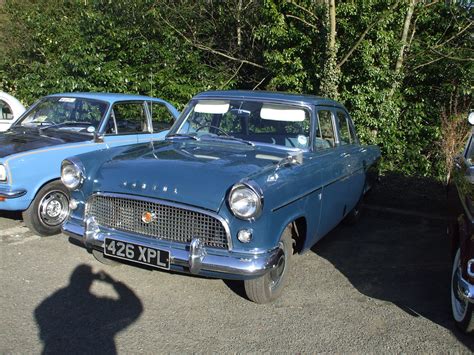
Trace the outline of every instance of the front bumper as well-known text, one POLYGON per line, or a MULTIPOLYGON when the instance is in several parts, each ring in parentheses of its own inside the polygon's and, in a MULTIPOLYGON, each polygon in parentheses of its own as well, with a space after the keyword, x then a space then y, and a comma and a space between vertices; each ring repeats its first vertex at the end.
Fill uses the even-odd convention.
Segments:
POLYGON ((236 253, 231 251, 204 247, 199 238, 194 238, 189 245, 140 236, 113 230, 97 230, 93 232, 86 232, 86 228, 78 221, 70 219, 63 226, 63 232, 70 237, 80 242, 88 249, 95 249, 103 251, 104 238, 109 237, 126 242, 136 243, 170 252, 170 270, 205 276, 217 277, 225 279, 248 279, 262 276, 276 266, 284 252, 278 247, 259 254, 245 253, 236 253))
POLYGON ((12 188, 11 186, 2 186, 0 183, 0 210, 8 210, 13 211, 15 210, 22 211, 28 208, 31 202, 31 200, 25 189, 12 188))
POLYGON ((18 198, 24 196, 27 192, 27 191, 23 189, 13 190, 0 186, 0 197, 3 197, 7 199, 13 199, 18 198))

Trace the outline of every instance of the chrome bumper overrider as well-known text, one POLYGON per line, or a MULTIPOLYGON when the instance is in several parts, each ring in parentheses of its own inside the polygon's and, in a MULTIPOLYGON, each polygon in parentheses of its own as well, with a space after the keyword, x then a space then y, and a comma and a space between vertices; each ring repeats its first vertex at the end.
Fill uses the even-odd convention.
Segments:
POLYGON ((453 289, 457 290, 457 297, 462 300, 466 300, 471 303, 474 303, 474 285, 470 284, 467 280, 464 279, 458 270, 455 274, 454 277, 453 281, 455 288, 453 289))
POLYGON ((0 197, 3 197, 9 199, 18 198, 24 196, 27 192, 27 191, 23 189, 17 190, 10 190, 2 189, 0 186, 0 197))
POLYGON ((154 248, 163 249, 170 251, 170 262, 172 270, 184 271, 194 274, 201 274, 212 273, 223 274, 223 279, 227 275, 237 277, 257 277, 263 275, 276 266, 278 260, 282 256, 283 252, 279 247, 260 254, 245 254, 219 250, 216 254, 211 248, 204 247, 200 238, 194 238, 188 247, 184 248, 177 247, 176 243, 164 241, 137 236, 131 236, 123 233, 112 231, 102 230, 94 226, 85 228, 73 222, 69 221, 63 225, 63 232, 70 237, 81 242, 87 248, 93 248, 99 250, 103 250, 104 237, 109 237, 126 242, 137 243, 154 248))

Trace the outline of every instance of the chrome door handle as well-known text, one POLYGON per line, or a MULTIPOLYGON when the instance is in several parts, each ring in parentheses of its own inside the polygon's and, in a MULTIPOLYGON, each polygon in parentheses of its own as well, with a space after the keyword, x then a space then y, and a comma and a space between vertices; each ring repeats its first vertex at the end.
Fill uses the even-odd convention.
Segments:
POLYGON ((342 153, 340 156, 340 157, 345 158, 350 157, 350 154, 348 153, 342 153))
POLYGON ((363 148, 361 148, 360 147, 359 152, 363 153, 367 152, 367 149, 363 148))

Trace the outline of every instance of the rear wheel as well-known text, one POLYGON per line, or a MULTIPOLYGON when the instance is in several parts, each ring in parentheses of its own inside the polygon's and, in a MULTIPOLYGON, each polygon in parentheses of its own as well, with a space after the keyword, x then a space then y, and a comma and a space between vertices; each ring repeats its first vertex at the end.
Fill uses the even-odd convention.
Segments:
POLYGON ((453 265, 451 283, 451 295, 452 315, 454 320, 456 324, 462 331, 467 332, 472 332, 474 329, 474 319, 473 314, 474 308, 472 304, 458 295, 458 286, 456 281, 457 277, 455 277, 461 273, 461 266, 460 249, 458 248, 454 258, 453 265))
POLYGON ((26 226, 40 236, 49 236, 61 233, 61 227, 69 213, 69 190, 59 181, 54 181, 41 188, 27 210, 25 210, 22 214, 26 226))
POLYGON ((273 269, 264 275, 258 278, 244 281, 244 284, 247 297, 254 302, 261 304, 271 302, 279 297, 288 281, 288 275, 291 257, 293 253, 293 241, 290 228, 288 227, 284 231, 279 243, 279 247, 282 249, 283 253, 276 265, 273 269))

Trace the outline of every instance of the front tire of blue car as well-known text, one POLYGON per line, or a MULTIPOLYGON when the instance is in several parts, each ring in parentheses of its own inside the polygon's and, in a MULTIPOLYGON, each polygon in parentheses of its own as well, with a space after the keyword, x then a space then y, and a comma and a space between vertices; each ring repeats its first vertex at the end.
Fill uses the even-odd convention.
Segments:
POLYGON ((286 228, 280 240, 279 245, 283 252, 283 254, 274 268, 264 275, 255 279, 245 280, 244 285, 247 297, 253 302, 261 304, 268 303, 278 298, 281 294, 288 281, 291 257, 293 253, 293 241, 290 227, 286 228))
POLYGON ((27 210, 23 211, 23 220, 28 228, 40 236, 49 236, 61 233, 61 227, 69 213, 69 192, 65 186, 59 181, 54 181, 41 188, 27 210))

